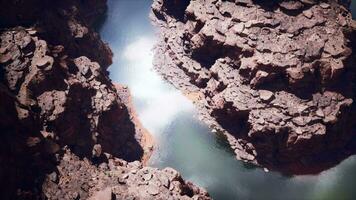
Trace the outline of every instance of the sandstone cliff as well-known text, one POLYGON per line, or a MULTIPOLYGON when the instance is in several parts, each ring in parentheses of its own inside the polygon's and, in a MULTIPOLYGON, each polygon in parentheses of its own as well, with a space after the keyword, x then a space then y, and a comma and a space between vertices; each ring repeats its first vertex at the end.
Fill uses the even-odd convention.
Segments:
POLYGON ((159 170, 142 166, 139 161, 148 153, 143 145, 145 137, 142 127, 139 127, 127 100, 128 92, 121 87, 115 87, 108 76, 107 67, 111 64, 112 54, 110 49, 93 30, 92 26, 96 23, 97 18, 106 11, 106 0, 96 0, 82 1, 78 0, 52 1, 48 0, 12 1, 0 1, 0 128, 2 144, 0 148, 0 199, 116 199, 196 198, 209 199, 206 192, 186 182, 172 169, 159 170))
POLYGON ((268 1, 246 0, 189 0, 179 1, 155 0, 152 6, 151 20, 160 29, 161 41, 157 46, 155 62, 156 68, 163 76, 195 101, 207 123, 225 134, 238 159, 290 173, 311 173, 318 172, 340 161, 354 152, 355 133, 355 48, 355 24, 347 7, 350 1, 322 1, 312 0, 268 1))

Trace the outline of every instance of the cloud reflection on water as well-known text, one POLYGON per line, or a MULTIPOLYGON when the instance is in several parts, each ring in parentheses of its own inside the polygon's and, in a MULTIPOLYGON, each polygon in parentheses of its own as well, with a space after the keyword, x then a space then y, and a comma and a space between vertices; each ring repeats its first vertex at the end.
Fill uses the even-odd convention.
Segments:
POLYGON ((143 124, 150 132, 156 136, 162 132, 164 128, 170 124, 174 119, 175 116, 179 113, 193 110, 193 105, 177 90, 163 80, 158 74, 153 71, 152 67, 153 56, 152 49, 155 43, 155 39, 148 37, 141 37, 125 47, 121 57, 126 64, 127 71, 128 81, 132 95, 135 101, 143 101, 147 103, 142 107, 138 106, 138 115, 143 124))
MULTIPOLYGON (((188 100, 177 90, 163 80, 152 68, 152 64, 153 58, 152 49, 155 43, 155 39, 151 37, 140 37, 125 47, 120 57, 121 61, 125 64, 125 75, 135 102, 139 105, 139 102, 144 102, 145 106, 138 106, 138 115, 143 124, 154 136, 158 143, 159 150, 155 152, 152 163, 157 166, 164 165, 168 163, 172 164, 179 170, 185 173, 185 178, 193 181, 209 189, 217 187, 220 183, 219 177, 224 179, 231 188, 226 188, 225 193, 228 189, 230 194, 235 193, 236 196, 247 198, 253 196, 258 199, 264 196, 275 196, 282 187, 281 199, 286 198, 286 193, 291 198, 298 198, 298 190, 305 192, 299 196, 300 199, 326 199, 342 191, 341 187, 347 182, 345 175, 345 169, 351 168, 355 159, 349 159, 338 166, 324 172, 319 175, 310 175, 290 177, 284 177, 276 172, 265 173, 260 169, 245 170, 242 166, 240 162, 235 160, 220 147, 211 147, 210 143, 206 141, 213 140, 213 135, 203 138, 201 134, 196 134, 193 132, 201 132, 203 127, 195 127, 190 124, 186 120, 180 121, 185 118, 191 122, 194 109, 192 103, 188 100), (263 184, 266 189, 260 195, 255 193, 255 190, 260 190, 263 184), (240 178, 245 181, 236 181, 235 178, 240 178), (220 161, 210 163, 211 160, 220 161), (195 170, 200 167, 199 173, 195 170), (226 172, 218 172, 221 170, 226 170, 226 172), (216 176, 208 176, 213 173, 216 176)), ((202 132, 207 132, 210 130, 206 129, 202 132)), ((221 196, 226 195, 222 193, 221 196)), ((218 192, 224 192, 220 190, 218 192)))
MULTIPOLYGON (((191 102, 184 97, 180 92, 164 81, 152 69, 152 63, 153 55, 151 50, 156 41, 148 17, 151 0, 109 0, 108 18, 102 26, 101 35, 109 44, 114 53, 114 63, 110 68, 111 78, 116 82, 128 85, 132 93, 135 106, 141 122, 155 137, 158 148, 151 160, 154 166, 161 167, 171 166, 180 171, 185 178, 206 188, 217 199, 307 199, 332 199, 338 195, 342 199, 350 199, 345 197, 356 196, 353 186, 356 179, 356 161, 355 157, 348 159, 336 167, 315 176, 307 176, 285 177, 276 172, 265 173, 259 168, 247 168, 230 153, 226 152, 226 147, 216 142, 216 138, 205 125, 201 124, 194 116, 196 112, 191 102)), ((352 1, 355 9, 356 1, 352 1)))
POLYGON ((284 177, 275 172, 265 173, 261 169, 244 170, 240 162, 234 160, 219 147, 211 147, 212 135, 207 138, 200 138, 203 134, 193 134, 193 132, 209 132, 208 128, 204 130, 200 127, 189 125, 187 121, 179 122, 180 119, 187 118, 191 121, 195 109, 191 102, 184 97, 181 93, 163 80, 152 68, 152 64, 153 58, 152 49, 155 43, 155 39, 151 37, 139 37, 131 43, 126 46, 120 56, 121 62, 125 63, 124 69, 133 98, 136 103, 141 102, 145 102, 145 106, 138 106, 138 115, 143 124, 154 136, 158 143, 159 150, 156 151, 151 161, 156 166, 164 165, 170 163, 180 170, 185 173, 187 179, 191 180, 207 188, 216 188, 219 181, 224 177, 225 181, 230 182, 232 188, 226 188, 230 193, 240 197, 263 197, 254 192, 261 190, 262 185, 269 184, 264 190, 270 190, 260 193, 269 196, 277 196, 278 188, 283 188, 281 195, 281 200, 287 196, 303 199, 325 199, 330 195, 332 196, 342 191, 341 187, 345 184, 345 174, 344 170, 352 166, 352 159, 348 160, 337 167, 333 168, 315 176, 305 175, 306 176, 284 177), (219 163, 211 162, 208 167, 207 164, 212 157, 217 157, 216 159, 219 163), (244 179, 245 181, 236 181, 230 177, 236 177, 236 179, 244 179), (229 171, 216 174, 220 170, 224 170, 229 171), (298 191, 304 191, 304 194, 298 195, 298 191), (187 148, 191 151, 188 156, 187 148), (196 168, 202 169, 197 173, 196 168), (211 174, 216 176, 208 176, 211 174))

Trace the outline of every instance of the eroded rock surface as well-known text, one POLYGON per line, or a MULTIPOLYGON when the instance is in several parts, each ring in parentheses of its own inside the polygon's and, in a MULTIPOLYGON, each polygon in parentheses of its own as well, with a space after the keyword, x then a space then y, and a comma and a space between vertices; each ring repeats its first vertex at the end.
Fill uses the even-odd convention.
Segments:
POLYGON ((131 162, 127 162, 121 159, 115 158, 107 153, 108 162, 102 164, 97 167, 93 166, 88 159, 81 160, 73 154, 67 151, 61 159, 60 163, 57 168, 59 170, 47 176, 44 186, 44 194, 50 199, 90 199, 94 200, 131 199, 143 200, 156 199, 192 199, 201 200, 210 199, 206 191, 193 185, 191 182, 185 182, 177 171, 171 168, 167 168, 160 170, 149 167, 143 167, 139 161, 131 162))
POLYGON ((76 0, 68 0, 56 1, 46 0, 8 1, 2 0, 0 10, 0 28, 5 28, 19 26, 29 27, 36 24, 38 32, 42 36, 44 40, 49 41, 55 45, 64 45, 68 54, 70 54, 73 58, 83 56, 93 59, 100 64, 102 68, 107 68, 112 62, 112 53, 109 47, 101 40, 99 36, 91 27, 97 23, 101 18, 106 10, 106 0, 88 0, 84 1, 76 0))
POLYGON ((129 101, 129 94, 126 88, 113 84, 109 78, 107 68, 111 64, 112 54, 110 49, 91 28, 97 17, 105 11, 106 0, 72 1, 62 1, 58 2, 30 0, 31 1, 0 1, 0 117, 0 132, 2 144, 0 146, 0 199, 116 199, 170 199, 209 199, 208 194, 189 183, 184 182, 179 175, 170 178, 169 171, 150 168, 148 175, 143 176, 141 161, 147 159, 147 155, 153 146, 146 147, 147 134, 136 119, 129 101), (137 169, 138 174, 127 179, 128 183, 124 184, 119 181, 119 176, 137 169), (163 183, 157 181, 160 176, 169 178, 163 183))
POLYGON ((225 134, 238 159, 275 169, 279 169, 291 173, 307 173, 318 172, 348 156, 354 149, 352 143, 355 139, 355 51, 355 24, 346 6, 348 1, 301 1, 203 0, 180 1, 154 0, 152 7, 151 21, 160 29, 161 41, 156 48, 155 67, 165 78, 190 97, 194 97, 205 121, 225 134))
MULTIPOLYGON (((12 107, 9 115, 14 117, 10 120, 12 125, 6 123, 1 127, 2 135, 7 135, 6 148, 14 148, 17 142, 20 147, 24 142, 26 146, 14 151, 28 151, 35 154, 44 162, 46 157, 59 153, 61 148, 67 145, 79 156, 100 159, 103 152, 109 152, 117 157, 132 161, 140 159, 144 153, 140 143, 142 135, 136 129, 130 118, 127 108, 121 101, 115 88, 111 83, 106 73, 97 62, 93 62, 85 56, 74 58, 69 57, 63 45, 54 46, 49 44, 38 35, 34 29, 26 29, 19 27, 2 32, 0 36, 2 52, 1 56, 2 74, 2 98, 7 98, 12 107), (14 135, 21 137, 20 141, 14 141, 14 135)), ((8 156, 2 157, 2 163, 6 166, 8 156)), ((21 157, 22 152, 15 156, 21 157)), ((5 153, 8 149, 1 152, 5 153)))

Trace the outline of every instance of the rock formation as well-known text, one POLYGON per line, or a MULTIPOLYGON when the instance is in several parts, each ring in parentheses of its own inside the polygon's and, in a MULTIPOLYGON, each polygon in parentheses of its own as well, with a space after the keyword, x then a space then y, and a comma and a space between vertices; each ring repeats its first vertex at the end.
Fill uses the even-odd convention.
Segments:
POLYGON ((356 26, 347 7, 350 1, 289 0, 285 1, 233 0, 186 0, 182 1, 154 0, 151 17, 154 24, 159 27, 161 42, 156 46, 155 67, 164 77, 194 100, 207 123, 225 134, 238 159, 269 168, 283 171, 287 173, 315 173, 333 165, 354 152, 355 130, 355 72, 356 26))
POLYGON ((159 199, 197 199, 201 200, 208 199, 206 191, 199 188, 188 182, 185 182, 177 171, 171 168, 167 168, 160 170, 148 167, 143 167, 139 161, 128 163, 126 161, 108 156, 108 163, 103 163, 96 167, 91 164, 86 159, 82 160, 71 153, 67 151, 60 162, 57 168, 59 172, 50 174, 45 181, 43 189, 44 194, 50 199, 84 199, 102 200, 121 199, 125 200, 134 199, 144 200, 159 199))
POLYGON ((151 199, 156 198, 173 199, 182 198, 209 199, 207 193, 193 185, 182 180, 178 173, 171 169, 160 170, 141 166, 140 161, 149 151, 144 144, 147 136, 135 117, 128 101, 128 93, 125 88, 116 86, 110 80, 106 69, 112 62, 112 53, 110 49, 91 28, 98 17, 103 14, 106 8, 106 0, 92 0, 84 1, 76 0, 52 1, 48 0, 8 1, 1 1, 0 6, 0 127, 2 144, 0 148, 0 199, 7 199, 130 199, 151 199), (121 176, 127 177, 122 181, 121 176))

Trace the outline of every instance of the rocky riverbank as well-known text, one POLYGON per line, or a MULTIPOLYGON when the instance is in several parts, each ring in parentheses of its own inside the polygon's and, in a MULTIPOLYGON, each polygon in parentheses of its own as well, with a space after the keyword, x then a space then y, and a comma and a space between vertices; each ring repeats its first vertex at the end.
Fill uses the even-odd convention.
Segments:
POLYGON ((203 120, 226 136, 238 159, 268 168, 294 174, 316 173, 334 165, 355 152, 355 79, 355 32, 356 26, 348 9, 349 1, 261 1, 245 0, 241 1, 191 0, 178 1, 154 0, 152 7, 151 21, 159 28, 161 40, 156 48, 155 67, 165 78, 192 99, 200 110, 203 120))
POLYGON ((129 94, 126 88, 114 85, 109 78, 107 69, 112 62, 112 52, 92 27, 106 9, 106 0, 72 1, 67 0, 58 2, 32 0, 28 1, 0 1, 0 10, 0 125, 2 144, 0 148, 0 199, 160 199, 209 199, 208 194, 203 190, 183 180, 175 170, 171 169, 160 170, 142 166, 141 161, 147 160, 153 145, 148 134, 137 120, 130 102, 129 94))
POLYGON ((135 126, 137 131, 139 131, 141 136, 140 143, 144 151, 144 153, 142 157, 141 158, 142 164, 145 165, 147 164, 153 152, 155 144, 153 137, 149 132, 141 123, 138 117, 135 109, 133 103, 132 97, 131 95, 128 87, 119 84, 115 84, 115 87, 117 91, 120 98, 127 108, 130 116, 131 121, 132 121, 135 126))
POLYGON ((44 195, 50 199, 90 199, 94 200, 131 199, 149 200, 158 199, 210 199, 206 191, 196 186, 189 182, 185 182, 177 171, 171 168, 167 168, 160 170, 149 167, 144 167, 141 162, 137 161, 128 163, 124 160, 116 158, 106 153, 108 161, 101 163, 98 167, 93 165, 87 158, 81 159, 76 156, 67 150, 57 167, 58 173, 53 172, 47 176, 42 187, 44 195))

